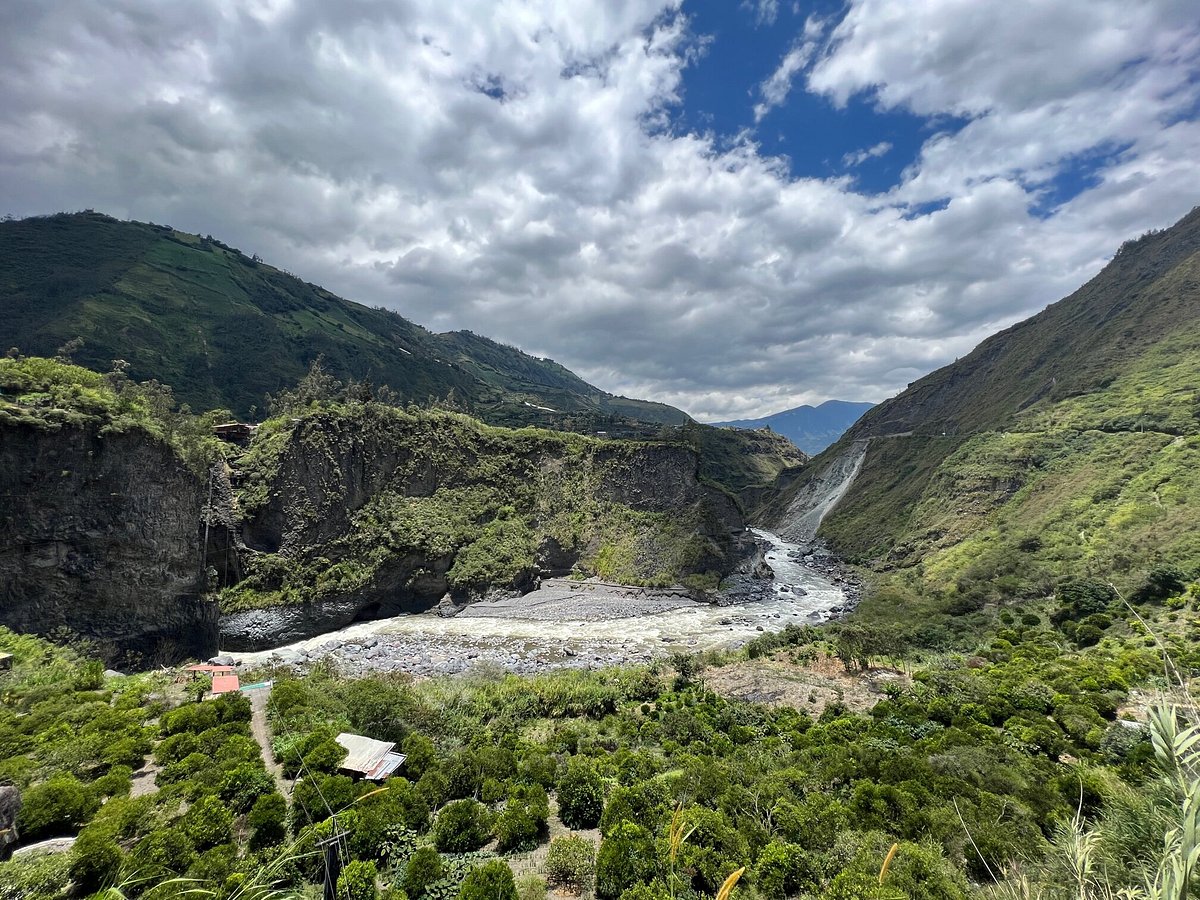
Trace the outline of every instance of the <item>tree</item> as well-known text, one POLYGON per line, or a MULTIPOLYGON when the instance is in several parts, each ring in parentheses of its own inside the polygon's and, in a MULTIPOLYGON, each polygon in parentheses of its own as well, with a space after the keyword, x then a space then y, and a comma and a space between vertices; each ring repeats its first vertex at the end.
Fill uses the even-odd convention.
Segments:
POLYGON ((489 835, 486 807, 474 800, 461 800, 450 803, 438 813, 434 827, 434 841, 438 850, 445 852, 469 852, 477 849, 487 842, 489 835))
POLYGON ((339 900, 376 900, 378 893, 376 885, 377 870, 374 863, 369 861, 353 860, 347 864, 337 879, 336 889, 339 900))
POLYGON ((443 877, 444 869, 441 855, 433 847, 419 847, 411 854, 405 866, 403 876, 403 889, 414 900, 421 897, 426 891, 427 887, 443 877))
POLYGON ((570 759, 566 771, 556 787, 560 818, 569 828, 582 829, 594 828, 599 824, 603 811, 603 783, 592 760, 577 756, 570 759))
POLYGON ((464 880, 459 893, 459 900, 518 900, 516 889, 511 869, 504 861, 494 860, 471 871, 464 880))

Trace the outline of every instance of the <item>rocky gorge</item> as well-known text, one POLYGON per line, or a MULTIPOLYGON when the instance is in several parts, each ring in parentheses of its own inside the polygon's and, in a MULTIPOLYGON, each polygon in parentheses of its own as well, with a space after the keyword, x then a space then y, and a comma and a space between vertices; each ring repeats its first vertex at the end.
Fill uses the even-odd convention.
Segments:
POLYGON ((110 657, 136 653, 145 663, 208 652, 217 645, 217 602, 206 595, 200 565, 203 538, 202 509, 205 501, 203 481, 163 442, 136 431, 103 433, 94 423, 64 424, 52 428, 40 423, 0 418, 0 623, 17 630, 44 634, 59 630, 89 639, 110 657))

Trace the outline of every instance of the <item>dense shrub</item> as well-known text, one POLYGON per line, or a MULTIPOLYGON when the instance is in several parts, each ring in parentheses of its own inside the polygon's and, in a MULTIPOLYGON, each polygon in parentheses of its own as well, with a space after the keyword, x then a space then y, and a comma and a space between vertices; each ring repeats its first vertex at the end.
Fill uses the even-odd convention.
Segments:
POLYGON ((339 900, 375 900, 378 895, 376 884, 377 871, 373 862, 357 860, 353 860, 347 864, 337 879, 336 889, 339 900))
POLYGON ((153 831, 138 843, 132 852, 132 861, 138 871, 148 877, 184 873, 195 859, 196 855, 193 845, 181 829, 164 828, 153 831))
POLYGON ((293 791, 292 812, 294 822, 297 826, 322 821, 350 805, 358 795, 358 789, 354 781, 348 776, 336 775, 316 775, 302 779, 296 784, 293 791))
POLYGON ((474 869, 465 877, 459 892, 459 900, 519 900, 511 869, 504 861, 494 860, 474 869))
POLYGON ((24 793, 17 823, 18 831, 27 842, 55 836, 71 834, 91 818, 99 806, 99 801, 94 792, 72 776, 61 775, 32 787, 24 793))
POLYGON ((123 860, 123 854, 113 835, 108 829, 92 826, 82 830, 71 849, 70 875, 77 888, 85 892, 97 891, 113 882, 123 860))
POLYGON ((225 805, 215 795, 202 798, 192 805, 180 821, 180 826, 197 850, 205 850, 228 841, 232 834, 233 815, 225 805))
POLYGON ((440 851, 454 853, 466 852, 478 849, 486 843, 490 835, 487 808, 473 800, 460 800, 448 804, 437 815, 434 826, 434 843, 440 851))
POLYGON ((286 837, 287 831, 286 826, 287 804, 283 796, 272 790, 273 792, 259 796, 256 800, 247 818, 247 824, 252 830, 249 844, 253 850, 281 843, 286 837))
POLYGON ((753 881, 760 893, 770 900, 777 900, 801 893, 816 893, 819 883, 819 871, 811 858, 801 846, 773 840, 761 851, 753 869, 753 881))
POLYGON ((95 794, 101 797, 110 797, 127 796, 130 792, 132 785, 132 770, 126 765, 113 765, 107 773, 94 781, 91 787, 95 794))
POLYGON ((551 883, 569 888, 575 891, 582 891, 591 882, 595 869, 595 848, 587 839, 577 835, 560 835, 552 840, 546 857, 546 870, 551 883))
POLYGON ((444 869, 441 855, 433 847, 420 847, 413 851, 403 871, 403 888, 412 900, 417 900, 424 895, 427 887, 443 877, 444 869))
POLYGON ((653 837, 647 829, 630 822, 623 822, 614 826, 604 838, 597 854, 595 864, 596 896, 602 900, 616 900, 629 888, 640 882, 647 881, 654 877, 656 854, 653 837))
POLYGON ((594 828, 599 824, 603 811, 604 784, 592 760, 576 756, 569 760, 566 771, 556 786, 560 818, 569 828, 582 829, 594 828))
POLYGON ((540 785, 520 785, 513 789, 503 810, 497 818, 494 830, 500 852, 508 852, 518 849, 530 849, 536 845, 545 829, 549 813, 547 793, 540 785))
POLYGON ((218 793, 231 809, 239 813, 244 813, 254 805, 260 797, 268 795, 275 790, 274 779, 259 763, 247 762, 227 772, 222 781, 218 793))
POLYGON ((1161 565, 1152 568, 1132 594, 1131 599, 1133 603, 1153 603, 1162 601, 1185 590, 1187 581, 1187 575, 1177 567, 1168 565, 1161 565))

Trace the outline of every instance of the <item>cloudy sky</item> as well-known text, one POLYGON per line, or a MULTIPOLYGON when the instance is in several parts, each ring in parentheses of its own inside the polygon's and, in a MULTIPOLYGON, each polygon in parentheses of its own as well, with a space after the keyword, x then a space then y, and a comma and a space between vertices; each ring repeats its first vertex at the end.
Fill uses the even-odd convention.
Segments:
POLYGON ((1193 0, 850 0, 846 3, 777 0, 129 0, 5 0, 0 6, 0 214, 23 215, 88 208, 213 235, 359 302, 388 306, 435 330, 467 328, 558 360, 609 391, 672 402, 704 420, 756 415, 827 398, 879 400, 1083 283, 1127 237, 1170 224, 1200 201, 1200 20, 1193 0))

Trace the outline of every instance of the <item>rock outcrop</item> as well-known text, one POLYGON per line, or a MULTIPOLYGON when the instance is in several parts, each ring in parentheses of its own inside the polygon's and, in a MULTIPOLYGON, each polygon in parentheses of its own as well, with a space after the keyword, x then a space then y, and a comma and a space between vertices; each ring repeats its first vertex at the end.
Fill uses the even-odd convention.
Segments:
POLYGON ((499 592, 523 593, 535 588, 541 578, 567 575, 582 560, 621 552, 634 577, 730 572, 745 549, 737 538, 745 523, 732 497, 699 481, 697 455, 685 445, 595 441, 538 433, 484 430, 460 417, 405 413, 373 406, 352 414, 318 413, 300 418, 286 435, 275 434, 273 451, 254 447, 241 473, 235 473, 244 509, 240 566, 250 577, 233 591, 275 594, 250 609, 231 608, 221 619, 221 646, 236 651, 261 650, 342 627, 354 621, 463 605, 499 592))
POLYGON ((13 786, 0 786, 0 861, 8 859, 12 849, 19 839, 16 823, 22 803, 19 790, 13 786))
POLYGON ((137 655, 146 663, 186 655, 208 655, 216 648, 216 604, 203 598, 201 514, 206 484, 182 463, 170 447, 140 430, 104 433, 95 426, 46 426, 8 421, 0 425, 0 623, 19 631, 46 634, 62 628, 93 641, 110 657, 137 655))

